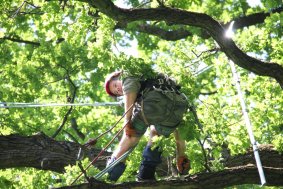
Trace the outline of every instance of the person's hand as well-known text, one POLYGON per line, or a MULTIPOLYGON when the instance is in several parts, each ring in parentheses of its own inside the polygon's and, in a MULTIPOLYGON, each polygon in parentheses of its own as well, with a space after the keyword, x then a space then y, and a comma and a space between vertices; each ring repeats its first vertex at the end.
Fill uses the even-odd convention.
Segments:
POLYGON ((190 169, 190 160, 185 156, 181 156, 177 158, 177 168, 180 175, 184 175, 187 174, 190 169))
POLYGON ((130 121, 129 120, 125 127, 125 132, 128 137, 131 137, 136 135, 136 132, 132 125, 130 121))

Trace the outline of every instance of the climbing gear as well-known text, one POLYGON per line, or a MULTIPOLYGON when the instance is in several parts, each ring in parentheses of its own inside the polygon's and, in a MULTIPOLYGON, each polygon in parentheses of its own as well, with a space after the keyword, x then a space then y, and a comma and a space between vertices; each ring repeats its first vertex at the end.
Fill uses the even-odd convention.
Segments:
POLYGON ((171 92, 175 93, 180 94, 180 91, 178 91, 182 88, 178 85, 176 83, 173 79, 166 75, 160 73, 156 78, 151 79, 147 79, 143 81, 141 81, 141 86, 140 93, 142 93, 145 89, 149 89, 151 90, 153 89, 159 91, 163 93, 171 92))
MULTIPOLYGON (((153 90, 145 91, 142 97, 138 102, 140 107, 140 111, 137 117, 144 122, 145 127, 151 125, 155 125, 157 131, 159 135, 163 135, 167 137, 173 132, 182 120, 184 114, 188 108, 188 102, 186 96, 182 94, 178 94, 170 92, 165 93, 165 94, 158 90, 152 89, 153 90)), ((134 128, 136 126, 133 124, 134 128)))
POLYGON ((159 151, 159 147, 157 147, 153 150, 152 151, 151 146, 146 146, 143 152, 143 159, 140 166, 138 176, 137 174, 137 178, 140 182, 140 180, 155 180, 155 173, 157 165, 158 165, 162 162, 161 157, 161 153, 163 153, 159 151))
MULTIPOLYGON (((91 165, 95 163, 98 159, 106 150, 113 142, 118 135, 123 131, 127 124, 128 124, 129 120, 123 125, 123 126, 114 136, 110 141, 100 152, 88 165, 85 169, 84 171, 86 171, 91 165)), ((134 104, 132 104, 128 109, 120 118, 114 125, 113 127, 112 127, 108 130, 97 137, 96 140, 108 132, 110 132, 120 121, 132 108, 134 104)), ((78 177, 70 184, 72 185, 82 176, 83 172, 82 173, 78 175, 78 177)), ((79 149, 79 151, 80 153, 81 149, 79 149)), ((78 158, 79 156, 79 155, 78 153, 78 158)), ((95 139, 94 140, 95 142, 95 139)))
MULTIPOLYGON (((260 178, 262 186, 266 184, 266 180, 260 157, 259 155, 257 143, 254 137, 253 130, 252 132, 252 127, 248 114, 244 98, 244 96, 243 96, 240 84, 240 80, 234 63, 232 60, 229 60, 229 62, 232 72, 237 89, 238 95, 240 101, 244 119, 246 124, 246 126, 249 136, 251 144, 253 148, 255 160, 256 160, 256 164, 260 178)), ((234 21, 232 21, 229 26, 228 31, 226 31, 226 37, 231 38, 233 35, 233 27, 234 21)))
POLYGON ((177 158, 177 168, 180 175, 184 175, 187 174, 190 169, 190 160, 185 156, 181 156, 177 158))
POLYGON ((104 85, 106 93, 111 96, 115 97, 116 95, 111 92, 109 86, 110 88, 109 84, 110 86, 110 81, 115 78, 119 77, 121 75, 122 71, 117 71, 113 72, 106 77, 105 81, 105 85, 104 85))
POLYGON ((137 102, 133 111, 132 118, 132 125, 135 130, 137 135, 139 136, 143 135, 149 125, 156 125, 158 132, 159 135, 163 135, 167 137, 173 132, 182 120, 184 114, 188 108, 188 103, 187 98, 184 94, 179 91, 180 87, 170 78, 161 74, 152 79, 144 79, 133 77, 128 77, 123 80, 123 87, 124 91, 131 92, 138 92, 137 102))
MULTIPOLYGON (((84 171, 86 171, 91 165, 95 163, 98 159, 106 150, 110 145, 110 143, 111 145, 116 137, 117 139, 117 137, 124 129, 127 123, 116 133, 116 134, 111 140, 100 152, 88 165, 85 169, 84 171)), ((70 184, 72 185, 81 177, 83 173, 82 173, 70 184)))
POLYGON ((121 106, 122 104, 122 102, 104 102, 86 103, 28 103, 10 102, 0 102, 0 108, 26 108, 43 107, 56 107, 73 106, 94 106, 92 107, 99 106, 121 106))
MULTIPOLYGON (((90 139, 88 142, 83 145, 83 146, 88 148, 96 144, 98 139, 105 135, 107 133, 108 133, 113 130, 113 127, 114 129, 117 125, 125 116, 132 108, 134 105, 133 103, 125 113, 124 111, 124 113, 116 123, 109 129, 103 133, 99 135, 99 136, 94 139, 90 139)), ((81 160, 83 157, 82 153, 82 149, 80 146, 77 156, 77 160, 81 160)))

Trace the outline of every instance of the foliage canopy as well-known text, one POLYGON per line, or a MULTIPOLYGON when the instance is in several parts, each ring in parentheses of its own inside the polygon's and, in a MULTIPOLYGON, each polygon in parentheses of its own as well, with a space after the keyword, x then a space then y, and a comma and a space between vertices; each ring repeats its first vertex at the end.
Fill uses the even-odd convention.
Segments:
MULTIPOLYGON (((0 83, 0 102, 65 103, 84 103, 113 101, 104 92, 103 84, 105 75, 114 70, 126 68, 138 69, 146 64, 151 66, 157 71, 163 72, 175 78, 182 85, 182 90, 189 98, 190 104, 196 111, 189 111, 185 117, 186 125, 180 129, 187 142, 187 153, 192 163, 191 174, 205 171, 208 167, 214 171, 224 169, 221 162, 223 146, 227 146, 232 155, 243 153, 251 146, 245 127, 237 94, 228 61, 228 57, 209 34, 200 27, 163 21, 127 20, 116 20, 105 14, 89 0, 52 1, 32 0, 28 1, 10 0, 1 0, 0 31, 0 83)), ((233 20, 258 13, 267 14, 264 19, 253 24, 241 26, 236 21, 234 43, 246 54, 266 62, 273 62, 283 67, 283 26, 282 0, 262 0, 260 4, 252 6, 245 0, 234 1, 210 0, 181 0, 151 1, 129 0, 122 3, 131 8, 148 8, 171 7, 188 11, 207 14, 224 26, 233 20)), ((41 131, 60 140, 74 141, 82 144, 108 129, 119 117, 124 109, 120 107, 73 107, 70 112, 70 107, 55 107, 51 108, 0 108, 0 120, 1 136, 15 133, 28 136, 41 131), (71 118, 75 118, 79 129, 86 137, 81 138, 71 125, 71 118), (62 129, 54 136, 60 125, 62 129)), ((256 139, 261 144, 273 144, 279 151, 283 151, 283 124, 282 120, 283 108, 282 88, 275 78, 260 76, 250 70, 237 67, 256 139)), ((81 170, 76 166, 66 168, 66 174, 60 174, 27 168, 0 170, 0 188, 36 188, 49 186, 54 187, 70 184, 81 170)), ((133 180, 140 162, 142 149, 146 141, 145 137, 128 160, 128 168, 120 181, 133 180)), ((173 156, 175 147, 172 137, 161 140, 165 156, 173 156)), ((98 141, 96 147, 101 148, 112 138, 110 134, 98 141)), ((90 175, 97 173, 97 169, 92 168, 88 171, 90 175)), ((89 163, 84 159, 84 164, 89 163)))

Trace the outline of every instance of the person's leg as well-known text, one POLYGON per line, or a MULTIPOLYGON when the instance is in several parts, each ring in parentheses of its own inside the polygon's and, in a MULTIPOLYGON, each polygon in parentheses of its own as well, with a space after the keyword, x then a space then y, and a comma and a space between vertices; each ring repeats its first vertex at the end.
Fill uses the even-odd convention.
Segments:
POLYGON ((152 141, 153 137, 157 135, 157 133, 154 127, 151 127, 150 130, 150 138, 148 143, 144 150, 142 155, 143 157, 143 159, 140 165, 139 170, 137 177, 138 180, 155 180, 155 174, 156 168, 161 162, 161 153, 159 147, 156 147, 156 148, 152 150, 151 148, 152 144, 152 141))
MULTIPOLYGON (((129 150, 130 148, 135 146, 138 142, 140 138, 141 137, 129 137, 124 133, 118 147, 114 152, 109 160, 108 159, 107 166, 109 166, 109 164, 113 162, 129 150)), ((125 161, 121 162, 120 162, 111 169, 108 172, 109 176, 108 177, 109 180, 113 181, 117 181, 126 169, 125 161)))

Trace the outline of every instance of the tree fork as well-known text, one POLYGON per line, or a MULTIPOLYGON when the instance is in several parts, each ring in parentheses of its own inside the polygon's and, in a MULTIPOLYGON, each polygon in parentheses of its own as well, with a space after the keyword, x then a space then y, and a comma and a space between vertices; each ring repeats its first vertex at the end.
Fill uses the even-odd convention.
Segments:
POLYGON ((170 23, 195 26, 206 30, 219 45, 221 49, 233 62, 241 67, 258 75, 272 77, 279 83, 281 88, 283 89, 283 67, 276 63, 269 63, 261 61, 255 58, 249 56, 242 51, 235 45, 234 41, 225 37, 225 30, 221 24, 208 15, 203 13, 198 13, 177 9, 165 7, 165 8, 132 9, 126 9, 120 8, 114 5, 114 3, 109 0, 96 0, 94 1, 88 1, 89 4, 108 16, 117 21, 123 22, 123 20, 130 22, 141 20, 154 21, 164 21, 170 23))

